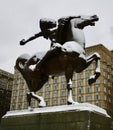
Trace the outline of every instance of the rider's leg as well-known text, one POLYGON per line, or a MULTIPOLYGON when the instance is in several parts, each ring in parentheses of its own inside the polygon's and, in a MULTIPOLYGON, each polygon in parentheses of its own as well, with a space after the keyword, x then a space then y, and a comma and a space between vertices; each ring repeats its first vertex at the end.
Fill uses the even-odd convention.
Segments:
POLYGON ((35 55, 29 59, 25 64, 26 69, 27 68, 31 65, 32 65, 36 64, 39 60, 35 55))
POLYGON ((51 56, 59 54, 61 50, 61 47, 56 47, 56 48, 49 50, 45 55, 38 63, 36 67, 37 70, 40 70, 42 63, 43 65, 46 60, 47 62, 47 58, 48 60, 51 56))

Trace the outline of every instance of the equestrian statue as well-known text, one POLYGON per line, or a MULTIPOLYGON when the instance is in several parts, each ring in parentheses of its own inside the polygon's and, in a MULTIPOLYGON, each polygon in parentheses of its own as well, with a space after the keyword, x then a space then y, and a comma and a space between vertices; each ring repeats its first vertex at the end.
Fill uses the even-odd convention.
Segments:
POLYGON ((98 15, 89 16, 85 16, 79 15, 81 16, 70 16, 61 18, 56 21, 52 19, 44 18, 40 19, 40 27, 41 31, 33 36, 26 40, 24 39, 20 41, 20 45, 24 45, 29 42, 36 38, 41 37, 41 36, 51 41, 51 45, 50 50, 45 53, 39 54, 39 53, 32 55, 34 56, 29 56, 28 54, 24 54, 20 56, 17 58, 15 67, 21 73, 27 84, 29 91, 27 94, 28 108, 31 108, 31 98, 33 98, 39 101, 39 106, 41 107, 45 107, 46 105, 45 101, 44 101, 43 97, 36 95, 36 92, 42 88, 44 84, 48 81, 49 77, 50 76, 54 76, 53 77, 58 74, 64 73, 66 78, 68 94, 67 103, 70 104, 79 104, 73 100, 72 95, 72 82, 73 74, 74 72, 79 73, 83 71, 85 69, 94 61, 95 61, 95 67, 94 74, 89 77, 88 81, 89 85, 90 85, 95 82, 100 75, 100 55, 96 52, 92 54, 87 56, 85 50, 85 38, 83 30, 86 26, 91 25, 89 26, 94 26, 96 21, 100 19, 96 16, 98 15))

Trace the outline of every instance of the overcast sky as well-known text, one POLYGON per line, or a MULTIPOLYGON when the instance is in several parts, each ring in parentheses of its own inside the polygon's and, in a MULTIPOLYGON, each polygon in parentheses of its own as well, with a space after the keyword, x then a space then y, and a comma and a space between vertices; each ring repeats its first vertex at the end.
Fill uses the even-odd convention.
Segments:
POLYGON ((105 46, 109 48, 111 51, 113 48, 113 0, 0 0, 0 69, 2 69, 8 71, 12 73, 14 72, 14 68, 15 62, 18 56, 24 53, 28 53, 28 54, 32 55, 37 52, 42 51, 49 49, 49 41, 46 40, 42 38, 37 39, 31 42, 24 46, 19 46, 19 41, 24 38, 28 38, 36 33, 40 31, 39 26, 39 22, 40 18, 46 18, 44 17, 51 18, 56 20, 59 18, 63 16, 75 15, 90 15, 97 14, 100 19, 96 24, 94 27, 86 27, 84 30, 85 35, 86 39, 86 47, 101 43, 105 46))

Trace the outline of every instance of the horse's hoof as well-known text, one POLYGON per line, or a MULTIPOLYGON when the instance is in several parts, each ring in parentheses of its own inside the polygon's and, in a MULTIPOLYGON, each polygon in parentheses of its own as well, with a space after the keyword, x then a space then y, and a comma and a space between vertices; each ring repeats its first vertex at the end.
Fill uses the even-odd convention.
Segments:
POLYGON ((96 80, 100 75, 100 72, 95 72, 96 78, 95 76, 96 80))
POLYGON ((76 105, 80 103, 77 102, 73 102, 75 101, 71 102, 68 101, 67 104, 70 105, 76 105))
POLYGON ((33 111, 33 108, 32 107, 28 107, 29 112, 30 111, 33 111))
POLYGON ((40 108, 45 107, 46 107, 46 102, 44 101, 40 101, 39 106, 40 108))
POLYGON ((88 81, 89 86, 90 85, 94 83, 95 82, 97 81, 93 78, 90 78, 88 81))
POLYGON ((88 81, 89 86, 90 85, 96 82, 96 81, 100 75, 100 72, 95 72, 95 74, 91 76, 90 77, 88 81))

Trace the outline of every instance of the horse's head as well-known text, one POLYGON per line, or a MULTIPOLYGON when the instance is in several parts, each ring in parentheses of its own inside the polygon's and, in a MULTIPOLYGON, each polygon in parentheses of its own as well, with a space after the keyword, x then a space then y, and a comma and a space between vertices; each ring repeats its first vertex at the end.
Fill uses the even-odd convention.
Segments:
POLYGON ((22 55, 18 57, 16 61, 15 68, 19 70, 21 72, 22 72, 25 66, 26 61, 31 58, 30 57, 28 54, 22 54, 22 55))
POLYGON ((76 27, 80 29, 82 29, 86 26, 91 25, 89 26, 94 26, 96 21, 100 20, 99 19, 97 15, 90 16, 86 16, 83 15, 79 16, 78 16, 76 20, 76 27))

